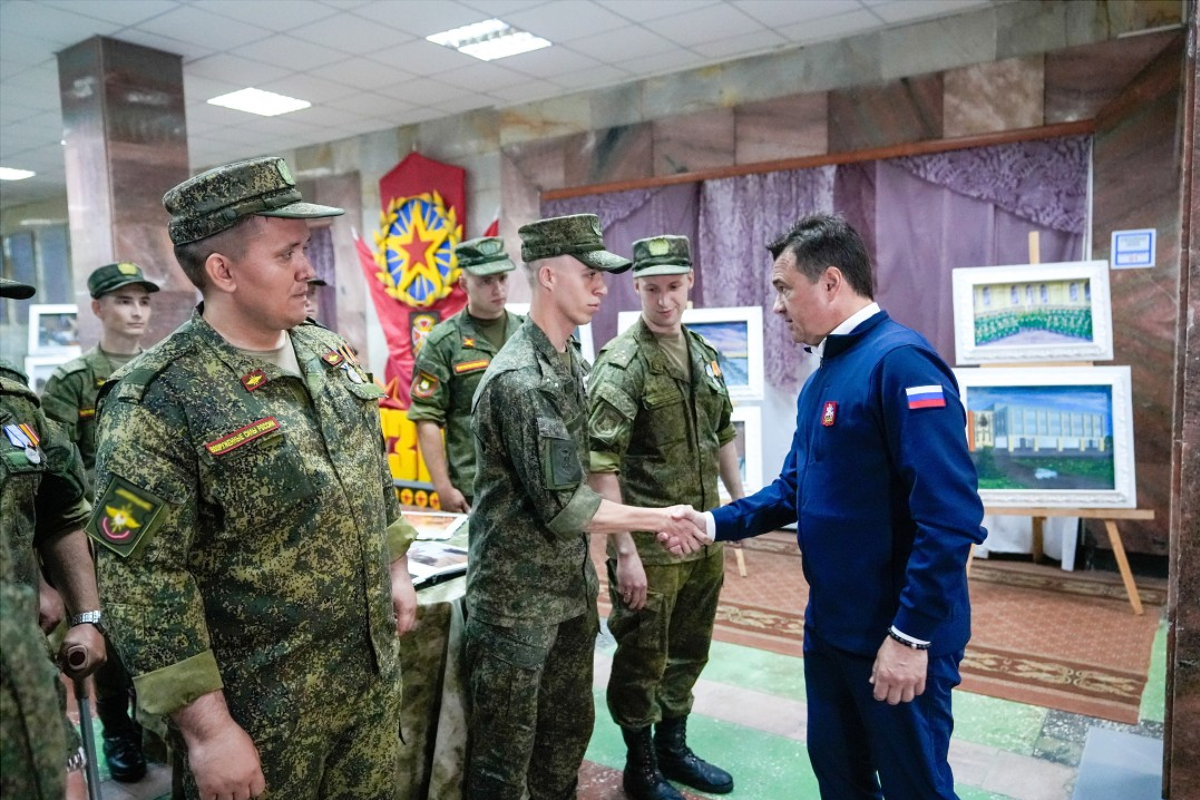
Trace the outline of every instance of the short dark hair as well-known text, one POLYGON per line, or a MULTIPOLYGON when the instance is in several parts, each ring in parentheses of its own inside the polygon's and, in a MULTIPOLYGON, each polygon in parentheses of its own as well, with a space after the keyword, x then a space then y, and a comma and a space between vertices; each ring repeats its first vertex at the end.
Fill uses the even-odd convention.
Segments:
POLYGON ((874 290, 874 279, 871 261, 861 236, 841 215, 820 213, 802 217, 786 232, 766 246, 776 260, 786 251, 792 253, 796 261, 796 269, 812 281, 817 280, 829 265, 837 267, 845 277, 852 290, 860 296, 873 300, 874 290))
POLYGON ((256 215, 250 215, 240 220, 233 226, 214 235, 196 241, 174 245, 174 253, 177 261, 185 274, 197 288, 203 290, 206 283, 205 263, 210 255, 218 253, 238 260, 245 255, 250 236, 258 223, 250 221, 261 219, 256 215))

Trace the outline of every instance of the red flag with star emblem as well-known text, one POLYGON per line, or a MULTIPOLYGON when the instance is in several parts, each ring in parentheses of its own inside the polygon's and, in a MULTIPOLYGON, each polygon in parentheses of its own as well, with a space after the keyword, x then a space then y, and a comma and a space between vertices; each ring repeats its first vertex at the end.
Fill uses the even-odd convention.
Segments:
POLYGON ((380 180, 380 195, 383 205, 380 230, 375 234, 375 249, 356 236, 356 246, 389 349, 384 381, 396 381, 397 401, 405 408, 409 407, 413 362, 431 326, 457 313, 466 303, 466 296, 458 281, 459 273, 454 248, 462 238, 465 225, 465 169, 438 162, 413 152, 380 180))

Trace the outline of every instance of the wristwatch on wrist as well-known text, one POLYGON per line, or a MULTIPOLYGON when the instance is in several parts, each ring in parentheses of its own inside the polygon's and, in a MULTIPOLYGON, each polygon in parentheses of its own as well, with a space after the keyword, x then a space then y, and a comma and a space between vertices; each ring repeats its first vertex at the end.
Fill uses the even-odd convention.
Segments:
POLYGON ((103 635, 107 632, 104 624, 102 611, 98 610, 89 610, 72 616, 70 620, 70 627, 74 627, 83 624, 93 624, 103 635))

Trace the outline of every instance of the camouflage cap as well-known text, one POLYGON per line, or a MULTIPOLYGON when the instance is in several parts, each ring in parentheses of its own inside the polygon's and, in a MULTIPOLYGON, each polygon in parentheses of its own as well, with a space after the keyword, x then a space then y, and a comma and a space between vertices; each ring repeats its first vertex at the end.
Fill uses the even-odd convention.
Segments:
POLYGON ((455 250, 458 266, 470 274, 480 277, 512 271, 516 266, 506 252, 504 240, 499 237, 480 237, 459 243, 455 250))
POLYGON ((279 157, 261 157, 217 167, 195 176, 171 189, 163 197, 164 206, 172 216, 168 226, 171 241, 178 246, 213 236, 232 227, 242 219, 252 215, 289 218, 315 218, 342 215, 345 209, 303 202, 300 192, 284 159, 279 157))
POLYGON ((518 232, 522 240, 522 258, 526 263, 562 255, 570 255, 591 268, 605 272, 620 273, 626 271, 631 265, 630 261, 605 249, 599 219, 595 214, 578 214, 540 220, 522 226, 518 232))
POLYGON ((637 240, 633 244, 633 277, 648 277, 660 275, 681 274, 690 272, 692 268, 688 238, 684 236, 668 235, 662 235, 637 240))
POLYGON ((35 287, 31 285, 5 278, 0 277, 0 297, 19 299, 27 299, 31 297, 35 294, 35 287))
POLYGON ((89 275, 87 282, 89 292, 93 298, 98 298, 130 284, 137 284, 143 286, 150 293, 159 291, 160 287, 155 283, 147 279, 139 266, 131 262, 119 262, 99 267, 89 275))

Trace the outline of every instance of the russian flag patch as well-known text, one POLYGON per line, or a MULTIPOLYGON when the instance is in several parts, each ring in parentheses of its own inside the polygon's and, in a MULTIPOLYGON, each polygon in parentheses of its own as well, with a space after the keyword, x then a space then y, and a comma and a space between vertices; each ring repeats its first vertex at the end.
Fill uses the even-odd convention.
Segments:
POLYGON ((942 385, 927 385, 905 388, 909 409, 932 408, 946 407, 942 385))

